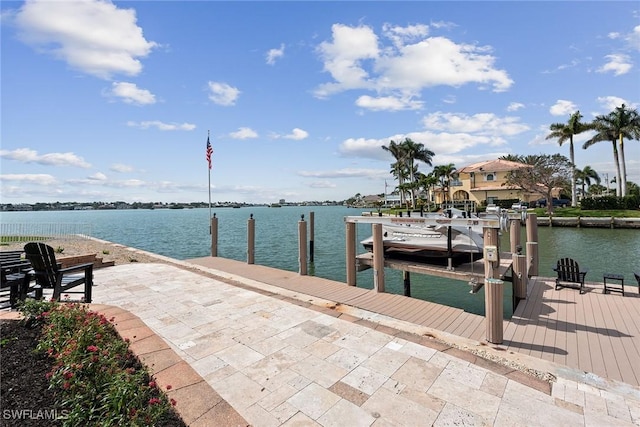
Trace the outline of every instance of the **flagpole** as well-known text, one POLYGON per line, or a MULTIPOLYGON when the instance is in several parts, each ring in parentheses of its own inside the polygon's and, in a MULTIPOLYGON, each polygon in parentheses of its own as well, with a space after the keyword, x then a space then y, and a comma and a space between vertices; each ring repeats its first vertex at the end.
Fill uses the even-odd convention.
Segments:
MULTIPOLYGON (((211 156, 210 135, 209 131, 208 129, 207 145, 207 149, 208 169, 208 181, 209 213, 209 222, 211 222, 212 213, 211 194, 211 156)), ((210 232, 211 234, 211 229, 210 232)))

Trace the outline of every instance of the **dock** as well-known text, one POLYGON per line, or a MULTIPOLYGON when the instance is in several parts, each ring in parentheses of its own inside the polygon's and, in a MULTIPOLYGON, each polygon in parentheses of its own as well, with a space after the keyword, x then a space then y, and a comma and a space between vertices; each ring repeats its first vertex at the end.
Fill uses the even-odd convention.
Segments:
MULTIPOLYGON (((554 290, 554 278, 534 277, 529 282, 529 294, 527 299, 520 302, 511 319, 504 322, 504 342, 499 345, 491 344, 493 348, 527 355, 635 386, 640 386, 640 297, 636 286, 625 286, 625 295, 603 293, 603 283, 587 282, 585 294, 580 295, 577 290, 569 289, 554 290)), ((217 257, 202 257, 187 262, 246 278, 333 302, 333 308, 346 305, 433 329, 435 337, 453 335, 485 344, 485 318, 459 309, 400 295, 377 292, 318 277, 302 276, 298 273, 217 257)), ((469 274, 456 270, 446 274, 469 274)))

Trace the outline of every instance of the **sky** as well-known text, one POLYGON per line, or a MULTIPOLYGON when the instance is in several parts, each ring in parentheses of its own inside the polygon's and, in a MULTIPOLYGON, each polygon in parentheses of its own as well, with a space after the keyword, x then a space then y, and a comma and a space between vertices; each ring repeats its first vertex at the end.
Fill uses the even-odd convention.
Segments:
MULTIPOLYGON (((211 1, 1 1, 1 102, 0 203, 73 202, 209 202, 240 202, 259 203, 344 200, 357 194, 380 194, 396 185, 389 169, 393 158, 380 147, 408 137, 434 152, 433 166, 453 163, 457 168, 509 154, 569 154, 569 144, 546 139, 551 123, 564 122, 578 109, 586 122, 623 104, 640 109, 640 4, 635 1, 474 2, 398 1, 285 2, 211 1), (211 170, 205 156, 208 137, 213 149, 211 170)), ((585 150, 581 146, 592 134, 580 134, 574 140, 576 167, 592 166, 604 183, 616 176, 611 142, 601 142, 585 150)), ((625 141, 628 180, 640 184, 640 140, 625 141)), ((429 173, 433 167, 419 162, 419 171, 429 173)))

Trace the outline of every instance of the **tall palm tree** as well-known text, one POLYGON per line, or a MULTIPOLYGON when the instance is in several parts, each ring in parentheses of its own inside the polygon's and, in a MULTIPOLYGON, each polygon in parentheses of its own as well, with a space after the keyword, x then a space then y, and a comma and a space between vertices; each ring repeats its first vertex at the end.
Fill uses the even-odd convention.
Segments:
POLYGON ((587 165, 584 169, 580 170, 581 169, 576 169, 574 173, 577 179, 581 185, 582 195, 584 198, 585 192, 585 186, 591 186, 592 182, 592 178, 597 184, 600 184, 601 180, 597 172, 587 165))
MULTIPOLYGON (((416 182, 415 177, 415 160, 421 161, 430 166, 432 165, 432 159, 435 154, 421 143, 417 143, 409 138, 405 138, 405 140, 400 144, 405 154, 405 159, 407 163, 407 168, 409 171, 410 177, 410 181, 412 184, 416 182)), ((412 207, 415 207, 415 193, 413 187, 410 192, 411 196, 411 201, 412 207)))
POLYGON ((608 115, 607 120, 609 124, 615 131, 616 135, 619 140, 619 158, 621 170, 620 182, 621 188, 621 196, 627 195, 627 186, 626 165, 624 149, 624 138, 631 139, 640 139, 640 115, 636 109, 630 109, 623 104, 619 107, 616 107, 615 110, 608 115))
MULTIPOLYGON (((382 149, 388 152, 392 155, 395 160, 395 162, 391 164, 391 172, 398 181, 398 187, 402 188, 405 179, 406 173, 406 153, 402 145, 395 142, 396 141, 391 140, 388 146, 382 146, 382 149)), ((401 189, 400 192, 401 204, 404 204, 404 193, 401 189)))
MULTIPOLYGON (((570 161, 575 169, 575 160, 573 140, 573 136, 588 130, 592 129, 592 125, 579 122, 583 116, 577 111, 571 115, 567 124, 561 123, 554 123, 550 125, 551 132, 546 137, 546 139, 557 139, 560 146, 568 140, 570 144, 570 161)), ((575 207, 577 203, 576 198, 576 182, 575 175, 572 169, 571 178, 572 207, 575 207)))
POLYGON ((586 149, 598 142, 604 141, 608 141, 612 143, 612 147, 614 162, 616 169, 616 177, 610 181, 616 183, 616 196, 622 196, 621 175, 621 171, 619 159, 619 154, 617 146, 617 142, 618 134, 611 124, 608 115, 599 115, 594 119, 593 124, 596 134, 583 144, 583 149, 586 149))

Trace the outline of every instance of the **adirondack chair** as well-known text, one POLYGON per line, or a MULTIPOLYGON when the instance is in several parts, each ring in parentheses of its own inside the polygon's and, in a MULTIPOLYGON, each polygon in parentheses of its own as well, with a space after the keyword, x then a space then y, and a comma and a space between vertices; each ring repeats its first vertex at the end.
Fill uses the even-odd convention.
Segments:
POLYGON ((42 289, 49 288, 53 288, 53 299, 59 302, 62 294, 83 294, 83 302, 91 303, 92 298, 93 272, 93 264, 90 263, 78 265, 66 268, 62 268, 55 258, 55 253, 52 247, 40 242, 29 242, 24 247, 26 258, 30 261, 33 268, 33 275, 37 283, 42 289), (81 290, 69 290, 83 285, 81 290))
POLYGON ((31 265, 28 260, 18 258, 12 259, 5 256, 0 262, 0 308, 10 307, 12 308, 16 307, 18 300, 23 300, 26 296, 29 286, 31 265))
POLYGON ((585 277, 588 271, 588 269, 581 270, 577 262, 570 258, 562 258, 557 261, 557 265, 554 269, 557 274, 555 290, 566 287, 578 289, 580 294, 584 294, 584 285, 585 277))

